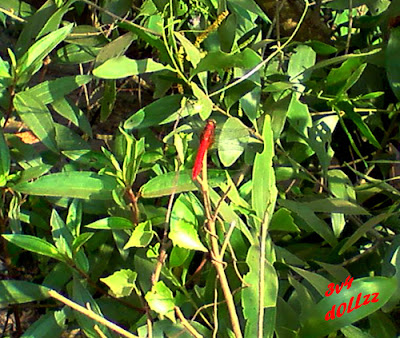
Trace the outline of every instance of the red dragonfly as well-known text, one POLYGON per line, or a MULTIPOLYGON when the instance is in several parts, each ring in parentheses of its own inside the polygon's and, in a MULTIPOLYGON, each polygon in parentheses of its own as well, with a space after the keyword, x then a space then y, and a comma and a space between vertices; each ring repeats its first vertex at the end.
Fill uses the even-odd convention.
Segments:
POLYGON ((209 119, 211 120, 207 120, 207 123, 202 133, 199 148, 196 157, 194 165, 192 171, 192 179, 195 180, 201 171, 204 158, 206 155, 207 151, 210 147, 214 141, 214 137, 216 124, 215 120, 209 119))
MULTIPOLYGON (((209 148, 215 143, 221 163, 226 167, 231 166, 241 155, 248 146, 262 143, 261 137, 251 129, 243 124, 238 118, 230 117, 227 119, 222 119, 218 116, 220 121, 217 128, 217 122, 213 119, 208 119, 201 135, 197 154, 192 172, 192 179, 195 180, 201 171, 202 167, 203 159, 206 155, 209 148)), ((168 142, 168 140, 172 135, 183 132, 184 133, 195 133, 195 128, 191 127, 191 123, 187 124, 183 124, 164 138, 164 142, 168 142)), ((196 124, 196 121, 192 119, 192 123, 196 124)))

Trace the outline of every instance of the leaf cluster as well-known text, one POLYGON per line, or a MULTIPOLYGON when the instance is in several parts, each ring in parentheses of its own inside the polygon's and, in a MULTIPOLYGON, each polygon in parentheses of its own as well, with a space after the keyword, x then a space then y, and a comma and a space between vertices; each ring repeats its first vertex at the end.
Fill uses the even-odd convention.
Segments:
POLYGON ((300 16, 284 19, 296 23, 288 35, 280 36, 279 5, 272 13, 267 1, 221 0, 147 0, 143 1, 113 0, 102 1, 48 0, 38 8, 20 0, 0 0, 0 19, 10 43, 0 51, 0 278, 0 305, 19 317, 18 307, 33 306, 42 316, 24 331, 17 329, 19 336, 58 336, 77 327, 88 337, 106 336, 305 337, 333 336, 393 337, 399 330, 396 314, 400 297, 400 262, 398 258, 400 145, 398 118, 400 94, 400 31, 400 1, 356 1, 302 2, 300 16), (201 178, 191 179, 197 144, 191 122, 197 118, 202 123, 211 117, 222 130, 216 137, 217 154, 211 156, 210 170, 204 161, 201 178), (326 41, 297 39, 297 33, 311 23, 307 11, 323 15, 323 23, 332 36, 326 41), (327 321, 326 313, 360 294, 379 293, 379 300, 327 321), (327 285, 343 283, 349 275, 355 277, 351 287, 326 297, 327 285))

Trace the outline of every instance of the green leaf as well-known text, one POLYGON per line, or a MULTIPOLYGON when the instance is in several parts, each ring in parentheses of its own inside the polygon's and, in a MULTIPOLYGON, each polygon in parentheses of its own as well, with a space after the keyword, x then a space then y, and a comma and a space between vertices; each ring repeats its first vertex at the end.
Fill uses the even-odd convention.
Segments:
POLYGON ((32 283, 24 281, 14 280, 2 280, 0 283, 0 307, 5 308, 13 304, 20 304, 30 302, 43 300, 49 298, 48 292, 50 289, 46 287, 32 283))
POLYGON ((66 226, 64 222, 58 214, 54 208, 51 215, 50 222, 52 232, 53 240, 59 252, 64 255, 72 259, 72 247, 73 237, 70 231, 66 226))
POLYGON ((240 0, 230 0, 228 1, 230 5, 235 5, 239 6, 245 10, 255 14, 261 18, 267 23, 270 25, 271 21, 266 14, 258 5, 256 1, 240 0))
POLYGON ((397 328, 394 322, 391 318, 391 314, 384 313, 381 311, 377 311, 368 316, 371 337, 375 337, 390 338, 396 336, 397 332, 397 328))
POLYGON ((55 137, 55 126, 51 115, 45 104, 39 101, 33 96, 25 92, 20 92, 14 96, 14 106, 17 112, 23 121, 29 128, 42 142, 45 145, 51 150, 58 153, 55 137))
POLYGON ((160 54, 160 58, 162 62, 166 62, 167 63, 172 64, 169 54, 161 38, 146 31, 141 27, 133 25, 127 22, 118 23, 118 26, 129 31, 133 33, 150 45, 160 54))
POLYGON ((113 216, 114 217, 109 217, 98 220, 87 225, 85 227, 93 229, 106 230, 117 230, 132 229, 134 228, 134 224, 129 220, 125 218, 113 216))
POLYGON ((314 307, 309 311, 307 311, 301 319, 302 325, 301 336, 306 336, 315 337, 328 335, 330 333, 353 323, 363 318, 376 311, 385 304, 396 289, 396 282, 394 278, 376 277, 368 277, 355 280, 352 284, 350 289, 342 288, 339 294, 334 293, 330 296, 323 299, 314 307), (358 295, 360 295, 359 305, 363 303, 365 299, 363 297, 370 294, 369 303, 355 309, 357 302, 358 295), (373 293, 378 294, 377 301, 372 303, 373 293), (329 320, 325 318, 329 311, 333 313, 329 320), (338 311, 343 315, 337 316, 338 311))
POLYGON ((146 59, 136 60, 130 59, 125 56, 121 56, 108 60, 93 70, 93 75, 99 78, 108 79, 119 79, 124 78, 129 76, 155 72, 162 70, 168 70, 173 71, 173 68, 169 66, 165 66, 162 64, 157 62, 152 59, 146 59))
POLYGON ((266 100, 263 108, 266 113, 271 116, 271 127, 273 131, 274 140, 278 140, 284 128, 286 121, 288 111, 291 98, 290 96, 286 96, 286 97, 276 102, 272 100, 266 100))
POLYGON ((100 278, 100 280, 107 285, 110 289, 111 294, 115 297, 119 298, 124 297, 128 297, 132 292, 135 289, 138 294, 141 292, 137 289, 135 282, 137 277, 137 273, 129 269, 122 269, 117 271, 116 271, 111 275, 104 278, 100 278))
POLYGON ((102 5, 104 9, 104 13, 103 11, 100 12, 101 22, 104 24, 115 24, 115 18, 109 15, 106 11, 110 12, 120 17, 125 17, 129 15, 131 13, 129 13, 132 8, 131 6, 132 4, 130 0, 106 0, 102 5))
POLYGON ((127 187, 131 187, 134 182, 136 178, 137 173, 140 167, 141 161, 145 151, 145 138, 140 138, 142 139, 137 140, 131 135, 126 132, 122 129, 120 130, 125 138, 126 142, 126 149, 123 164, 122 171, 123 181, 127 187))
POLYGON ((175 323, 175 314, 174 310, 175 304, 175 300, 171 291, 164 283, 163 281, 159 281, 152 287, 150 291, 146 293, 145 298, 151 309, 159 314, 168 318, 175 323))
POLYGON ((356 200, 356 195, 354 189, 350 180, 346 174, 341 170, 334 169, 328 171, 327 175, 329 191, 336 197, 340 199, 354 201, 356 200))
POLYGON ((176 267, 182 266, 185 262, 190 256, 191 255, 191 251, 177 246, 174 246, 169 257, 169 265, 171 268, 176 267))
POLYGON ((17 72, 20 78, 23 76, 31 77, 41 66, 41 62, 60 42, 62 42, 71 31, 74 24, 70 24, 53 32, 44 37, 32 45, 28 50, 17 63, 17 72))
POLYGON ((10 63, 4 60, 0 57, 0 78, 2 79, 2 83, 3 87, 6 83, 8 84, 7 80, 8 81, 10 81, 12 77, 10 73, 10 63))
POLYGON ((230 117, 226 121, 223 125, 218 139, 218 155, 221 161, 224 166, 228 167, 235 163, 244 151, 246 143, 250 140, 250 135, 248 129, 238 118, 230 117), (232 133, 233 129, 235 132, 234 139, 232 133))
MULTIPOLYGON (((25 24, 16 44, 15 48, 18 58, 22 57, 26 52, 31 45, 32 47, 32 42, 36 40, 36 36, 38 35, 40 31, 49 19, 57 9, 56 5, 50 1, 46 1, 38 10, 32 7, 32 12, 27 19, 26 25, 25 24)), ((18 0, 18 3, 17 7, 21 6, 21 1, 18 0)), ((14 2, 16 0, 10 0, 14 2)), ((18 10, 15 11, 18 12, 18 10)))
MULTIPOLYGON (((373 55, 379 53, 383 49, 379 48, 377 48, 364 53, 350 54, 342 55, 335 57, 328 58, 317 63, 313 66, 305 70, 306 73, 310 73, 314 71, 315 70, 327 67, 334 64, 341 63, 342 63, 347 60, 352 59, 357 59, 373 55)), ((331 83, 334 83, 335 78, 332 78, 333 82, 331 83)), ((345 77, 342 78, 345 79, 345 77)))
POLYGON ((34 98, 43 104, 48 104, 61 99, 66 95, 70 93, 74 90, 91 81, 93 76, 85 75, 78 75, 76 76, 72 76, 64 77, 49 81, 45 81, 23 92, 24 94, 34 98))
POLYGON ((250 93, 251 93, 253 89, 257 88, 257 84, 253 81, 249 80, 244 80, 239 84, 233 87, 226 90, 225 93, 224 102, 226 106, 227 110, 228 110, 235 104, 245 96, 250 93))
POLYGON ((354 111, 354 109, 353 105, 346 101, 342 101, 337 103, 337 107, 345 112, 347 117, 349 117, 356 125, 359 129, 362 134, 367 138, 370 143, 378 149, 382 149, 380 144, 377 140, 372 132, 369 128, 367 124, 362 120, 360 115, 358 113, 354 111))
POLYGON ((316 58, 316 54, 314 50, 310 47, 305 45, 300 45, 294 49, 294 54, 290 58, 288 66, 288 70, 287 73, 290 77, 289 81, 291 82, 298 83, 303 82, 308 79, 310 73, 305 73, 304 70, 312 67, 315 63, 316 58))
POLYGON ((262 153, 256 155, 253 170, 252 193, 252 206, 255 211, 257 216, 260 220, 263 220, 267 213, 269 221, 272 216, 276 201, 277 193, 275 182, 275 175, 272 164, 272 160, 274 156, 274 146, 273 135, 271 127, 271 120, 269 115, 265 115, 263 130, 264 149, 262 153))
POLYGON ((352 75, 354 73, 362 66, 363 58, 352 58, 345 61, 341 64, 339 68, 332 68, 326 79, 326 90, 328 94, 340 96, 340 93, 344 93, 343 88, 345 88, 347 82, 352 75))
MULTIPOLYGON (((191 178, 191 169, 178 172, 171 172, 156 176, 140 187, 140 195, 144 198, 152 198, 171 195, 173 193, 179 194, 178 193, 198 190, 198 188, 191 178)), ((211 187, 215 187, 226 181, 226 175, 224 170, 218 170, 212 169, 208 171, 208 185, 211 187)))
POLYGON ((52 107, 57 113, 65 118, 91 137, 92 137, 92 131, 91 126, 84 112, 80 109, 68 99, 63 97, 59 99, 52 102, 52 107))
MULTIPOLYGON (((84 286, 75 274, 72 285, 73 300, 81 306, 90 308, 93 312, 102 317, 103 315, 101 310, 97 303, 93 298, 89 291, 84 286)), ((99 334, 98 330, 101 330, 103 335, 107 337, 111 337, 111 334, 107 328, 85 315, 80 313, 79 311, 75 311, 74 316, 78 322, 79 325, 83 330, 88 337, 95 337, 102 334, 99 334)))
POLYGON ((146 222, 139 223, 135 228, 131 236, 128 241, 125 245, 123 249, 125 250, 130 248, 133 247, 145 247, 149 245, 155 233, 152 229, 152 225, 150 221, 144 221, 146 222))
POLYGON ((271 231, 275 231, 296 232, 300 232, 300 230, 294 222, 293 218, 291 215, 290 211, 284 208, 281 208, 275 212, 272 217, 270 225, 268 230, 271 231))
POLYGON ((94 61, 102 48, 98 47, 81 46, 77 45, 70 44, 57 49, 57 61, 61 63, 78 64, 83 64, 94 61))
POLYGON ((90 47, 95 47, 104 46, 108 41, 106 37, 104 36, 104 32, 99 28, 89 25, 81 25, 74 27, 71 33, 65 40, 65 42, 90 47))
POLYGON ((192 250, 197 250, 207 252, 207 250, 201 242, 198 236, 198 223, 193 208, 189 199, 185 195, 181 194, 175 202, 171 214, 169 238, 172 240, 174 246, 192 250))
POLYGON ((263 325, 259 326, 260 311, 264 312, 266 308, 271 308, 276 306, 278 287, 278 280, 276 272, 271 262, 265 261, 265 271, 264 278, 260 280, 260 257, 261 253, 258 245, 252 245, 249 249, 246 259, 249 271, 244 277, 244 280, 247 285, 242 291, 241 297, 243 308, 243 314, 246 320, 245 337, 264 337, 263 332, 259 332, 260 327, 265 329, 265 331, 272 329, 274 325, 270 322, 269 327, 263 325), (261 291, 260 293, 261 288, 263 289, 264 299, 260 299, 261 291))
POLYGON ((322 42, 317 40, 313 40, 309 42, 307 42, 307 45, 311 47, 317 54, 322 55, 329 55, 335 53, 337 53, 338 49, 337 48, 333 46, 322 42))
POLYGON ((337 240, 329 226, 322 220, 315 215, 311 208, 301 203, 289 200, 279 200, 279 204, 287 208, 298 215, 300 217, 319 235, 323 238, 333 247, 337 245, 337 240))
POLYGON ((135 113, 124 122, 124 129, 130 130, 134 129, 138 129, 147 128, 152 126, 156 126, 172 122, 176 120, 178 116, 183 117, 187 116, 187 112, 183 111, 179 114, 181 106, 181 102, 183 97, 184 96, 176 94, 178 95, 170 95, 162 98, 152 103, 141 109, 135 113))
POLYGON ((44 240, 35 236, 19 234, 3 234, 2 236, 8 241, 24 249, 46 256, 62 261, 66 260, 57 249, 56 247, 44 240))
POLYGON ((110 176, 97 174, 92 172, 64 172, 43 176, 32 182, 24 182, 16 185, 12 188, 19 192, 31 195, 48 196, 54 196, 85 199, 100 200, 111 200, 112 198, 111 192, 117 187, 116 179, 110 176))
POLYGON ((0 155, 1 153, 0 160, 0 187, 4 186, 7 182, 7 177, 9 173, 10 169, 10 156, 9 149, 7 144, 2 130, 0 128, 0 155))
POLYGON ((323 296, 327 290, 327 285, 330 284, 330 281, 324 277, 316 273, 311 272, 306 270, 291 266, 292 269, 310 283, 318 292, 321 296, 323 296))
POLYGON ((344 85, 341 89, 337 94, 337 96, 341 96, 347 92, 360 78, 362 74, 367 66, 367 63, 363 63, 365 64, 360 65, 347 79, 344 85))
POLYGON ((377 92, 373 92, 369 93, 359 96, 358 100, 372 100, 380 97, 384 95, 386 93, 382 91, 375 91, 377 92))
POLYGON ((334 277, 336 281, 345 281, 346 279, 350 274, 348 270, 343 267, 339 264, 336 265, 318 261, 315 262, 318 264, 332 276, 334 277))
POLYGON ((390 30, 390 34, 389 39, 385 53, 386 73, 391 87, 398 100, 400 100, 400 66, 398 61, 398 57, 400 54, 400 27, 395 27, 390 30))
POLYGON ((307 105, 300 102, 298 93, 293 93, 289 106, 287 114, 287 117, 291 125, 299 134, 305 138, 307 138, 308 132, 308 128, 312 126, 312 122, 307 105))
POLYGON ((95 68, 103 63, 108 60, 113 58, 123 56, 130 46, 133 40, 133 35, 130 31, 112 41, 103 47, 101 49, 96 58, 96 61, 94 66, 95 68))
POLYGON ((87 142, 70 128, 66 126, 61 124, 55 123, 54 126, 55 126, 56 136, 57 147, 60 151, 81 150, 89 150, 90 146, 87 142))
POLYGON ((260 154, 256 154, 253 170, 252 191, 252 206, 255 211, 257 216, 256 225, 256 229, 253 230, 256 243, 250 247, 246 259, 247 264, 249 268, 249 272, 244 278, 245 283, 250 286, 242 290, 242 300, 244 311, 244 315, 247 320, 245 331, 245 337, 259 337, 272 335, 274 329, 274 325, 265 325, 265 323, 274 320, 277 297, 277 277, 276 272, 272 264, 276 259, 272 243, 268 237, 268 228, 275 206, 277 194, 277 189, 275 183, 275 175, 272 164, 272 160, 274 155, 274 146, 273 135, 271 127, 271 120, 269 115, 265 115, 263 129, 264 151, 260 154))
POLYGON ((295 337, 294 333, 300 326, 298 313, 294 309, 291 305, 286 302, 280 297, 278 297, 277 307, 276 324, 276 333, 278 337, 285 337, 288 332, 287 337, 295 337))
POLYGON ((370 215, 370 213, 366 210, 360 206, 354 203, 345 200, 333 198, 327 198, 323 199, 318 199, 308 202, 300 203, 309 208, 314 212, 336 213, 342 213, 350 215, 370 215))
POLYGON ((107 80, 105 81, 104 82, 104 89, 103 96, 101 100, 100 121, 102 123, 106 121, 112 112, 113 111, 116 99, 116 81, 114 80, 107 80))
POLYGON ((368 231, 370 230, 379 223, 383 221, 391 215, 388 213, 384 213, 384 212, 380 214, 377 214, 379 215, 373 217, 366 222, 355 231, 346 242, 342 247, 339 252, 340 256, 355 243, 368 231))
POLYGON ((86 232, 81 234, 75 238, 74 239, 72 244, 72 248, 75 253, 77 253, 84 244, 91 239, 94 235, 95 234, 90 232, 86 232))
POLYGON ((396 236, 393 241, 392 244, 394 252, 390 260, 390 262, 391 266, 395 267, 395 273, 394 278, 396 279, 397 283, 397 288, 395 292, 383 308, 384 313, 388 313, 391 311, 399 304, 400 298, 400 248, 398 245, 398 236, 396 236))
POLYGON ((89 150, 84 149, 82 150, 74 150, 62 151, 63 155, 70 159, 90 168, 94 168, 98 170, 105 168, 109 168, 113 166, 105 155, 101 153, 89 150))
POLYGON ((278 81, 270 84, 268 84, 264 87, 263 88, 263 92, 269 92, 273 93, 278 92, 283 92, 287 89, 289 89, 293 87, 293 84, 288 82, 278 81))
POLYGON ((82 201, 78 199, 74 199, 71 203, 68 209, 68 213, 66 219, 66 225, 73 235, 74 237, 74 242, 76 239, 76 235, 77 237, 80 233, 81 226, 82 222, 83 211, 82 206, 82 201))
POLYGON ((11 12, 15 15, 25 19, 31 16, 35 13, 35 7, 26 2, 18 0, 9 0, 2 2, 2 4, 1 5, 3 9, 11 12))
POLYGON ((198 48, 197 48, 184 36, 183 32, 174 32, 174 35, 179 41, 182 45, 186 53, 186 59, 191 63, 194 68, 197 66, 201 59, 202 58, 201 53, 198 48))
POLYGON ((332 147, 331 149, 332 134, 331 130, 328 125, 327 125, 322 121, 318 123, 315 123, 312 127, 308 129, 308 133, 309 137, 308 139, 308 143, 313 150, 314 150, 317 155, 322 168, 324 175, 327 171, 331 161, 334 154, 332 147))
POLYGON ((195 82, 192 82, 191 85, 193 92, 193 93, 196 97, 198 101, 197 101, 196 105, 198 105, 197 109, 199 110, 199 113, 202 119, 205 120, 209 117, 212 112, 213 107, 213 103, 209 96, 201 90, 195 82))
POLYGON ((21 175, 17 181, 15 182, 18 183, 26 182, 39 177, 49 172, 53 167, 52 165, 46 164, 42 164, 40 165, 34 166, 26 169, 22 171, 21 175))
MULTIPOLYGON (((234 225, 241 231, 246 238, 249 243, 252 244, 256 241, 255 240, 248 227, 244 221, 240 217, 232 205, 229 204, 222 200, 220 195, 214 189, 210 188, 210 183, 209 185, 209 190, 210 198, 214 208, 218 206, 219 213, 221 217, 227 224, 234 225)), ((246 247, 242 254, 244 258, 247 254, 247 245, 243 245, 242 248, 246 247)), ((232 245, 235 246, 234 240, 235 238, 235 231, 231 240, 232 245)), ((239 242, 239 246, 242 242, 240 237, 239 242)), ((225 175, 224 184, 226 181, 226 173, 225 175)), ((218 185, 221 186, 221 184, 218 185)))
POLYGON ((57 5, 57 7, 59 7, 57 11, 51 15, 49 19, 47 20, 42 28, 36 37, 36 40, 49 33, 54 31, 58 29, 59 26, 64 15, 69 11, 70 11, 71 7, 72 4, 78 0, 57 0, 59 1, 55 1, 57 5))
POLYGON ((234 54, 228 54, 221 51, 213 52, 208 53, 199 63, 196 69, 192 72, 192 77, 195 75, 204 71, 225 71, 231 68, 238 68, 249 69, 253 68, 260 63, 261 59, 259 55, 248 47, 244 51, 234 54))
POLYGON ((58 311, 51 311, 43 315, 36 321, 32 324, 28 328, 21 337, 31 337, 52 338, 63 335, 61 334, 66 331, 67 327, 66 323, 67 319, 67 315, 65 309, 58 311))

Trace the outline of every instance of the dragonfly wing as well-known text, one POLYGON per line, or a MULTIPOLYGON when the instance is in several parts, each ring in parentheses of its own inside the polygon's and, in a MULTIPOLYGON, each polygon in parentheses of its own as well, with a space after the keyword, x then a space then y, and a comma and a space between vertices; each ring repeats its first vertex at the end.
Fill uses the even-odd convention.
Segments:
POLYGON ((229 118, 224 124, 221 131, 218 141, 218 154, 222 164, 227 167, 231 166, 242 154, 248 141, 249 137, 249 132, 245 125, 237 118, 229 118), (232 130, 235 130, 235 136, 236 137, 232 138, 232 130))

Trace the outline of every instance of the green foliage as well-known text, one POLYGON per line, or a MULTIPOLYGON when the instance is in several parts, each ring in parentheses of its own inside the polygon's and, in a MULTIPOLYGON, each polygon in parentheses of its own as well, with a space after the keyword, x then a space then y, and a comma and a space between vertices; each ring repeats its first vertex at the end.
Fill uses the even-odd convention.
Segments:
POLYGON ((8 279, 0 281, 0 305, 17 317, 24 303, 35 302, 35 322, 18 335, 56 337, 78 327, 87 337, 142 336, 248 337, 393 336, 400 330, 396 315, 400 297, 399 164, 400 32, 398 25, 399 1, 335 1, 308 3, 296 15, 284 7, 278 20, 268 1, 238 0, 189 0, 102 1, 48 0, 39 8, 17 0, 0 0, 0 21, 3 26, 0 65, 0 274, 8 279), (220 130, 215 133, 216 155, 210 149, 210 170, 204 163, 200 178, 193 179, 191 172, 199 144, 196 138, 196 120, 202 127, 210 117, 220 130), (332 35, 321 41, 302 38, 304 32, 317 29, 309 21, 321 14, 332 35), (287 34, 279 24, 287 20, 298 24, 287 34), (370 301, 361 306, 359 296, 371 295, 370 301))

